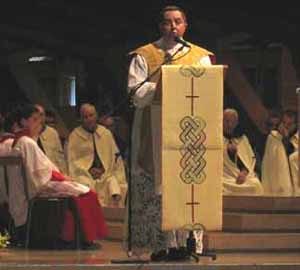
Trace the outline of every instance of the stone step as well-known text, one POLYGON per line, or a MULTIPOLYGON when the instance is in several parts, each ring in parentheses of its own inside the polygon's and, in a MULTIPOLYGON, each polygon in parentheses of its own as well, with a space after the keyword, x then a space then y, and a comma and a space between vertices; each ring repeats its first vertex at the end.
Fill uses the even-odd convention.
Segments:
POLYGON ((283 214, 281 213, 277 214, 261 213, 260 214, 254 213, 244 213, 240 212, 236 213, 225 212, 223 215, 223 231, 230 231, 249 232, 253 231, 261 232, 266 231, 271 232, 278 232, 282 231, 287 232, 300 232, 300 214, 296 213, 283 214))
POLYGON ((224 252, 241 251, 300 251, 300 233, 247 233, 213 232, 207 232, 204 236, 204 247, 209 251, 222 251, 224 252))
MULTIPOLYGON (((280 232, 274 233, 267 232, 263 233, 231 232, 206 232, 204 238, 204 245, 208 251, 234 252, 239 251, 296 251, 300 251, 300 233, 284 233, 280 232)), ((109 230, 108 240, 120 241, 124 241, 125 229, 124 224, 119 222, 107 222, 109 230)))
MULTIPOLYGON (((274 213, 268 212, 266 213, 258 211, 257 213, 247 212, 227 212, 229 211, 223 213, 223 230, 226 231, 300 231, 300 212, 298 215, 296 212, 286 213, 274 213)), ((122 223, 125 219, 125 208, 103 208, 104 215, 106 220, 110 222, 120 222, 122 223)))
POLYGON ((114 221, 116 222, 106 222, 108 227, 108 236, 106 238, 107 240, 122 241, 123 241, 124 237, 125 228, 123 222, 118 222, 114 221))
POLYGON ((300 197, 264 197, 242 196, 223 196, 223 212, 244 212, 242 211, 250 212, 268 212, 272 213, 279 212, 300 212, 300 197))
POLYGON ((108 227, 109 233, 106 239, 111 240, 117 241, 121 241, 124 239, 125 223, 124 224, 125 218, 125 208, 109 207, 103 207, 103 213, 108 227))
POLYGON ((111 221, 121 221, 125 220, 125 211, 126 211, 124 207, 123 208, 115 207, 103 207, 103 213, 106 220, 111 221))
MULTIPOLYGON (((244 212, 249 213, 253 212, 258 213, 268 213, 272 214, 281 213, 300 213, 300 197, 272 197, 234 196, 223 196, 223 209, 224 213, 231 212, 244 212)), ((125 208, 104 207, 103 209, 104 215, 107 220, 111 220, 120 221, 124 220, 125 216, 125 208)))
MULTIPOLYGON (((300 233, 262 233, 230 232, 206 232, 204 238, 204 246, 207 251, 229 252, 244 251, 300 251, 300 233)), ((120 241, 124 241, 124 230, 126 229, 122 223, 112 222, 114 223, 108 222, 109 231, 108 240, 120 241)))
MULTIPOLYGON (((238 213, 226 212, 224 215, 224 228, 223 232, 206 232, 204 238, 204 244, 208 251, 219 251, 223 252, 240 251, 291 251, 300 250, 300 233, 290 231, 299 230, 296 225, 300 223, 300 215, 296 214, 269 214, 261 213, 257 214, 251 213, 238 213)), ((125 226, 124 222, 125 210, 124 208, 104 208, 104 212, 109 230, 109 234, 107 239, 117 241, 123 241, 124 239, 125 226)))

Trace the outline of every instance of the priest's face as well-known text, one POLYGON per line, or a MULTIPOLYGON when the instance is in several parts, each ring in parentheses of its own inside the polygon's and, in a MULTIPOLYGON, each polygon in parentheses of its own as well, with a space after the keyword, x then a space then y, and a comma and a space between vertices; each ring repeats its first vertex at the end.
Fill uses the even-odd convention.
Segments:
POLYGON ((232 135, 238 123, 238 118, 236 114, 229 112, 225 113, 224 112, 223 122, 223 126, 224 134, 228 135, 232 135))
POLYGON ((82 124, 83 128, 84 128, 89 131, 93 132, 96 130, 97 124, 97 115, 96 110, 92 107, 85 107, 81 112, 82 124))
POLYGON ((177 10, 174 10, 170 11, 165 11, 163 20, 160 24, 160 30, 163 38, 168 42, 174 42, 174 37, 183 37, 187 27, 186 19, 184 15, 181 11, 177 10))

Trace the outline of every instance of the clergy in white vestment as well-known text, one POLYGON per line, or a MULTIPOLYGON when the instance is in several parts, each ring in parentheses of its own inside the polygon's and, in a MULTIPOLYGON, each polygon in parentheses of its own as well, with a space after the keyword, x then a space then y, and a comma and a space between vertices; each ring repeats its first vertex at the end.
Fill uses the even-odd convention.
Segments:
POLYGON ((262 162, 262 183, 265 191, 265 195, 270 196, 294 196, 294 191, 293 182, 291 172, 291 167, 289 161, 289 155, 296 151, 298 147, 298 137, 295 132, 296 122, 296 113, 289 111, 283 113, 281 122, 277 130, 271 131, 267 139, 265 150, 262 162))
POLYGON ((300 196, 300 183, 298 173, 299 175, 299 148, 298 150, 299 135, 298 131, 291 137, 290 141, 293 147, 294 152, 291 152, 293 153, 289 155, 289 160, 291 173, 294 196, 300 196))
POLYGON ((244 135, 237 137, 234 133, 238 123, 238 114, 236 110, 227 108, 229 109, 224 110, 223 126, 224 134, 224 156, 223 160, 224 164, 223 169, 223 195, 236 195, 255 196, 263 194, 263 189, 261 183, 254 170, 256 161, 255 155, 246 135, 244 135))
POLYGON ((104 206, 123 206, 127 190, 127 185, 125 173, 125 169, 121 154, 116 144, 113 136, 110 130, 101 125, 97 124, 97 113, 95 107, 91 104, 86 104, 81 105, 80 112, 82 122, 81 126, 74 129, 69 136, 67 146, 67 156, 68 160, 69 174, 80 183, 95 189, 97 192, 100 203, 104 206))
POLYGON ((67 166, 63 148, 62 145, 59 135, 56 129, 47 125, 46 126, 45 120, 46 120, 44 107, 39 104, 36 104, 35 106, 40 114, 42 123, 42 130, 37 139, 38 144, 41 149, 52 162, 58 167, 60 171, 66 174, 67 172, 67 166))
POLYGON ((292 183, 294 191, 294 196, 300 196, 300 189, 299 172, 299 153, 298 151, 294 151, 289 157, 290 166, 292 179, 292 183))

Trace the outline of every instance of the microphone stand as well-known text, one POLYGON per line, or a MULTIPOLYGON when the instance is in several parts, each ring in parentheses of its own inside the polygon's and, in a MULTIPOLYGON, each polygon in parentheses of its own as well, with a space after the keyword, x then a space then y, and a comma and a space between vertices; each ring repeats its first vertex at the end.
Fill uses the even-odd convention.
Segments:
MULTIPOLYGON (((131 193, 132 189, 131 185, 132 175, 132 160, 131 156, 132 138, 132 128, 134 116, 134 106, 132 102, 132 98, 141 87, 146 83, 150 81, 150 79, 160 71, 162 66, 166 64, 171 62, 178 53, 186 46, 182 44, 182 46, 177 49, 172 55, 166 55, 165 59, 159 66, 159 67, 146 77, 143 81, 139 83, 133 88, 129 91, 128 98, 126 101, 127 103, 129 99, 129 108, 131 108, 129 112, 129 141, 128 145, 129 153, 127 158, 128 160, 128 180, 127 182, 128 186, 127 199, 128 211, 127 230, 128 228, 127 235, 127 244, 128 248, 127 252, 127 256, 130 257, 134 254, 132 254, 131 229, 131 224, 132 206, 131 193)), ((129 260, 131 259, 117 259, 115 260, 111 260, 111 263, 118 264, 140 263, 141 264, 148 263, 150 260, 135 259, 129 260)), ((121 106, 125 102, 120 102, 115 108, 115 109, 121 106)))
POLYGON ((133 89, 130 90, 129 94, 129 98, 132 99, 132 98, 139 89, 155 75, 159 72, 162 66, 173 61, 175 56, 185 47, 187 46, 183 45, 177 49, 173 55, 166 55, 165 59, 164 60, 159 66, 159 67, 150 74, 148 76, 145 80, 136 85, 133 89))

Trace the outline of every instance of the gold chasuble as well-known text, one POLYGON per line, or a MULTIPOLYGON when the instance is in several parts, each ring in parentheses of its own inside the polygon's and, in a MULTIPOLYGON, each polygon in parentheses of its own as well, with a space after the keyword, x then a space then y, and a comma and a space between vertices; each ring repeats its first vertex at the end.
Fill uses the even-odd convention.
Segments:
POLYGON ((217 65, 213 66, 165 65, 162 69, 162 105, 161 118, 162 122, 161 147, 161 165, 162 193, 162 212, 163 216, 162 225, 162 230, 181 229, 195 230, 203 228, 207 230, 222 230, 222 184, 223 162, 223 132, 222 128, 223 110, 223 66, 217 65))

